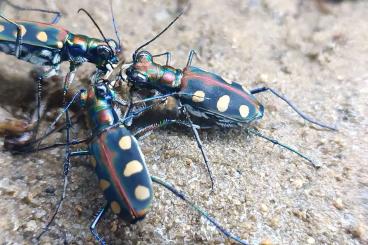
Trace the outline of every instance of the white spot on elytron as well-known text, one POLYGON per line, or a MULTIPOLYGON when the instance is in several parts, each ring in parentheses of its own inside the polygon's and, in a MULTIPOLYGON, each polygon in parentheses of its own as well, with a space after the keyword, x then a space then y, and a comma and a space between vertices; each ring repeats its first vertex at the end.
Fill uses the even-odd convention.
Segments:
POLYGON ((121 212, 121 208, 118 202, 114 201, 112 201, 110 205, 113 212, 113 213, 118 214, 121 212))
POLYGON ((109 188, 110 184, 110 182, 104 179, 101 179, 99 182, 99 186, 102 191, 104 191, 109 188))
POLYGON ((245 105, 241 105, 239 108, 239 112, 242 118, 246 118, 249 114, 249 107, 245 105))
POLYGON ((195 92, 192 97, 192 101, 195 102, 203 102, 205 98, 205 93, 203 91, 199 90, 195 92))
POLYGON ((38 33, 36 37, 39 41, 43 42, 47 42, 48 38, 47 34, 45 33, 47 32, 42 31, 38 33))
MULTIPOLYGON (((20 25, 21 33, 22 38, 26 33, 27 32, 26 28, 22 25, 20 25)), ((16 38, 17 36, 17 28, 16 31, 13 33, 16 38)))
POLYGON ((137 173, 141 172, 143 170, 143 166, 139 161, 135 160, 131 161, 126 165, 126 166, 123 173, 125 177, 128 177, 137 173))
POLYGON ((145 200, 150 197, 150 192, 148 188, 144 186, 140 185, 138 185, 135 189, 135 196, 137 199, 142 201, 145 200))
POLYGON ((129 136, 126 136, 122 137, 119 141, 119 147, 124 150, 129 150, 131 148, 132 140, 131 142, 131 137, 129 136))
POLYGON ((4 31, 5 29, 6 28, 2 25, 0 25, 0 32, 4 31))
POLYGON ((63 42, 59 41, 57 42, 57 46, 59 49, 63 48, 63 42))
POLYGON ((217 102, 217 108, 219 112, 225 112, 228 108, 230 101, 230 97, 227 95, 225 95, 221 97, 220 98, 217 102))

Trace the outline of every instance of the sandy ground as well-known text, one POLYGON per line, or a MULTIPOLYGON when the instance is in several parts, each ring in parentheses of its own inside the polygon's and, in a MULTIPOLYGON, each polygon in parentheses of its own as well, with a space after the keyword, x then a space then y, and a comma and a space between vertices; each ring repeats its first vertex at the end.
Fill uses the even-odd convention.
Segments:
MULTIPOLYGON (((259 96, 266 109, 265 117, 254 125, 263 133, 295 147, 324 167, 317 171, 308 166, 304 160, 257 137, 250 137, 242 129, 202 131, 201 136, 211 161, 216 183, 215 194, 210 193, 208 177, 198 150, 191 135, 186 129, 158 131, 141 142, 150 172, 172 182, 212 215, 225 227, 254 244, 368 244, 368 161, 367 146, 368 48, 367 1, 345 1, 340 4, 325 4, 330 13, 322 14, 313 1, 306 1, 299 10, 295 0, 230 0, 192 1, 188 10, 175 26, 148 48, 152 53, 173 51, 173 66, 184 67, 190 49, 198 49, 201 59, 194 61, 195 65, 215 72, 249 87, 270 86, 285 94, 305 112, 323 121, 334 124, 339 128, 338 132, 323 130, 303 121, 282 102, 269 94, 259 96)), ((53 210, 62 190, 62 149, 55 149, 48 152, 24 156, 13 156, 7 151, 0 151, 0 244, 29 244, 34 236, 39 233, 53 210)), ((98 228, 110 244, 230 244, 221 234, 173 195, 156 186, 153 208, 144 221, 129 227, 109 212, 98 228)), ((65 238, 69 244, 95 243, 88 228, 94 212, 104 203, 102 192, 98 189, 96 177, 86 158, 74 160, 66 201, 51 230, 43 238, 40 244, 62 244, 65 238)), ((168 23, 185 4, 186 0, 128 1, 115 0, 113 4, 125 52, 128 58, 136 47, 150 38, 168 23)), ((108 36, 114 38, 108 1, 85 0, 43 1, 25 1, 22 6, 57 9, 64 14, 60 25, 74 32, 99 37, 98 33, 86 16, 75 14, 82 7, 90 11, 108 36)), ((27 115, 34 87, 27 73, 32 66, 1 53, 1 106, 19 115, 27 115)), ((43 14, 17 12, 4 4, 1 11, 8 17, 43 21, 51 19, 43 14)), ((80 69, 79 78, 87 75, 90 70, 80 69)))

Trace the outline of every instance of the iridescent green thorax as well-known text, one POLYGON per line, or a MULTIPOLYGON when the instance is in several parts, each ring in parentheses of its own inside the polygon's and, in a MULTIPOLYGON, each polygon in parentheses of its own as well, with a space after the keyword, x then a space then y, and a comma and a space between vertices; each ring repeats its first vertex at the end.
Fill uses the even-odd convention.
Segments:
POLYGON ((170 66, 163 66, 154 62, 151 54, 145 52, 138 55, 137 61, 134 65, 135 72, 139 72, 139 73, 147 78, 147 82, 152 86, 160 90, 164 90, 176 88, 180 88, 181 79, 183 75, 182 71, 180 69, 176 69, 170 66))
POLYGON ((110 48, 104 41, 99 39, 93 38, 83 35, 69 33, 66 42, 66 48, 64 55, 73 60, 77 61, 78 63, 78 59, 84 59, 80 61, 86 61, 90 62, 94 64, 98 67, 102 67, 106 65, 108 59, 113 55, 113 51, 110 48), (100 53, 102 49, 105 53, 100 53))
POLYGON ((99 84, 91 87, 81 95, 81 101, 83 105, 87 108, 88 115, 88 119, 90 124, 90 127, 94 133, 98 133, 107 128, 118 123, 119 119, 118 116, 113 108, 112 103, 113 97, 115 96, 114 92, 108 89, 106 85, 102 84, 99 84))
POLYGON ((94 63, 100 70, 106 70, 108 64, 117 64, 118 60, 115 48, 116 45, 108 45, 104 40, 93 38, 83 35, 75 34, 71 33, 63 28, 53 24, 43 23, 28 21, 17 21, 13 23, 0 19, 0 51, 15 56, 17 40, 17 24, 21 30, 20 34, 21 38, 18 46, 20 51, 17 58, 34 64, 57 67, 62 61, 70 61, 77 65, 87 62, 94 63))

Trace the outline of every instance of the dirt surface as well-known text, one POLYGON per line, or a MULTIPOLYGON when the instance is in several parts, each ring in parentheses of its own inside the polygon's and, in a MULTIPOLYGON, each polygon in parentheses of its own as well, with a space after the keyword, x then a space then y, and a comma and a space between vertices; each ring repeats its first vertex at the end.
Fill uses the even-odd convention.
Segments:
MULTIPOLYGON (((265 117, 255 124, 260 131, 296 148, 323 166, 318 171, 308 166, 304 160, 295 155, 257 137, 248 136, 243 129, 202 131, 201 136, 211 162, 216 184, 215 192, 211 194, 209 181, 200 154, 190 133, 186 129, 157 131, 140 143, 150 171, 176 185, 228 229, 253 244, 368 244, 368 156, 367 152, 368 116, 368 48, 367 1, 344 1, 339 4, 327 3, 325 7, 329 13, 322 13, 313 1, 305 1, 301 7, 293 0, 230 0, 191 1, 190 7, 178 23, 147 49, 153 53, 172 51, 172 66, 184 67, 190 49, 198 50, 201 59, 193 61, 195 65, 213 71, 248 87, 269 86, 285 94, 305 112, 325 122, 336 124, 338 132, 323 130, 303 121, 281 101, 269 94, 257 96, 266 108, 265 117)), ((55 149, 47 152, 24 156, 13 156, 7 151, 0 152, 0 244, 28 244, 41 230, 53 211, 62 191, 62 149, 55 149)), ((151 211, 143 222, 128 226, 109 212, 98 228, 110 244, 230 244, 217 230, 170 193, 155 185, 154 203, 151 211)), ((67 197, 54 225, 42 239, 40 244, 62 244, 65 240, 72 244, 96 243, 88 230, 93 215, 104 202, 102 192, 98 189, 97 178, 85 157, 73 161, 67 197)), ((186 4, 186 0, 116 1, 113 5, 126 56, 130 59, 133 50, 164 27, 186 4)), ((73 32, 99 37, 98 32, 86 16, 75 14, 82 7, 90 11, 108 37, 114 37, 108 1, 85 0, 73 1, 19 1, 13 1, 27 7, 57 9, 64 13, 60 25, 73 32)), ((28 115, 34 86, 28 72, 32 66, 0 53, 1 71, 1 106, 20 116, 28 115)), ((43 14, 17 12, 3 4, 2 13, 11 18, 47 21, 51 18, 43 14)), ((77 75, 84 78, 92 67, 87 65, 77 75)), ((61 138, 60 132, 52 138, 61 138)))

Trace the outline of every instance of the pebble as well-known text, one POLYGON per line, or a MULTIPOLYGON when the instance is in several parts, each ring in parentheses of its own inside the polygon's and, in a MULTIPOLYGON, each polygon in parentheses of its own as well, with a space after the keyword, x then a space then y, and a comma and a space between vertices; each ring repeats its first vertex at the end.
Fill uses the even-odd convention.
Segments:
POLYGON ((336 198, 338 199, 335 199, 333 203, 334 207, 338 209, 339 210, 341 210, 345 207, 344 206, 343 202, 341 198, 336 198))
POLYGON ((306 211, 300 210, 293 210, 292 212, 295 216, 304 221, 307 221, 307 215, 306 211))
POLYGON ((266 74, 259 74, 258 76, 257 74, 256 81, 257 82, 265 83, 269 81, 268 75, 266 74))
POLYGON ((118 220, 114 220, 111 224, 111 225, 110 231, 112 232, 116 232, 118 228, 117 221, 118 220))
POLYGON ((279 225, 279 218, 277 217, 272 217, 274 218, 270 219, 269 224, 272 228, 277 228, 279 225))
POLYGON ((310 244, 315 244, 315 239, 313 237, 310 237, 307 239, 307 243, 310 244))
POLYGON ((80 215, 82 214, 83 208, 82 206, 77 204, 75 207, 75 209, 77 213, 77 215, 81 216, 80 215))
POLYGON ((263 239, 260 243, 260 245, 272 245, 272 243, 270 239, 266 238, 267 239, 263 239))
POLYGON ((249 217, 249 221, 250 220, 254 222, 258 221, 257 220, 256 216, 254 215, 250 215, 249 217))
POLYGON ((294 187, 298 189, 302 187, 304 183, 302 179, 296 179, 293 181, 294 187))
POLYGON ((35 220, 30 220, 32 221, 27 222, 26 226, 26 230, 29 231, 35 231, 37 229, 37 225, 35 220))
POLYGON ((268 211, 268 207, 264 204, 263 205, 262 203, 260 208, 263 213, 266 213, 268 211))
POLYGON ((352 235, 354 238, 358 238, 359 239, 363 237, 364 235, 364 229, 363 227, 360 223, 350 229, 349 231, 352 235))

